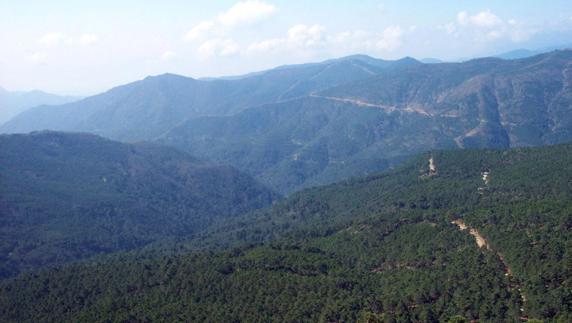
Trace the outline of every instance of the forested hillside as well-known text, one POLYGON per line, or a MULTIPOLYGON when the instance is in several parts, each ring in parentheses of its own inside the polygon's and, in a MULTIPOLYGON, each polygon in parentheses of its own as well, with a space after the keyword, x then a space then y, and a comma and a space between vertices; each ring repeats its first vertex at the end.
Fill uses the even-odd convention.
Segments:
POLYGON ((26 135, 1 135, 0 141, 0 278, 13 275, 25 269, 39 268, 85 258, 93 255, 137 248, 158 240, 189 236, 214 223, 270 204, 278 196, 250 177, 226 166, 219 166, 204 162, 172 149, 150 144, 122 144, 89 134, 74 134, 51 132, 39 132, 26 135))
POLYGON ((526 319, 541 319, 552 322, 569 322, 572 318, 572 145, 504 150, 437 151, 419 156, 394 171, 299 192, 268 209, 237 217, 220 225, 211 226, 207 234, 185 244, 157 246, 161 251, 146 251, 29 274, 2 282, 0 289, 0 308, 3 321, 174 321, 289 321, 437 322, 463 318, 483 322, 513 322, 526 319), (480 249, 474 236, 478 233, 486 242, 480 249), (466 225, 468 230, 460 230, 459 223, 466 225))
POLYGON ((562 50, 516 60, 486 58, 457 63, 423 64, 410 58, 394 61, 384 61, 365 56, 351 56, 321 63, 287 66, 235 78, 203 80, 168 74, 147 78, 71 104, 28 111, 0 128, 5 133, 23 132, 46 129, 90 132, 121 141, 150 140, 173 146, 200 158, 230 165, 248 173, 274 190, 286 194, 305 188, 384 170, 412 155, 431 149, 476 148, 503 148, 563 143, 572 140, 572 69, 572 50, 562 50))
POLYGON ((116 87, 104 93, 89 97, 77 102, 54 107, 40 107, 26 112, 0 128, 1 133, 24 133, 35 130, 44 130, 77 131, 93 133, 117 140, 128 141, 150 140, 162 134, 186 120, 202 116, 231 115, 253 106, 301 96, 333 86, 370 77, 391 69, 396 69, 420 63, 410 59, 391 61, 378 60, 365 56, 353 56, 336 60, 327 61, 322 63, 286 66, 266 71, 252 76, 229 80, 222 79, 202 80, 171 74, 151 76, 139 81, 116 87))
POLYGON ((558 51, 526 59, 509 61, 491 58, 473 60, 464 63, 416 64, 386 71, 362 80, 351 81, 299 98, 252 108, 231 116, 213 116, 190 119, 158 138, 161 143, 172 145, 198 156, 233 165, 255 176, 264 183, 282 192, 287 193, 318 184, 323 184, 384 169, 407 156, 432 149, 475 148, 502 148, 562 143, 572 139, 572 113, 572 72, 569 68, 572 58, 572 51, 558 51))

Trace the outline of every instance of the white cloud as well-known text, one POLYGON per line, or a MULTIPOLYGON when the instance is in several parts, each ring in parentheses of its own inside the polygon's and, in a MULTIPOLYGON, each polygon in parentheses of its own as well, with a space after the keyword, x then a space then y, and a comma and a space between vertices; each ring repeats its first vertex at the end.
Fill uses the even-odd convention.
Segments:
POLYGON ((512 41, 516 43, 523 42, 528 40, 535 34, 539 31, 535 28, 526 25, 515 20, 509 20, 508 25, 509 23, 506 33, 510 39, 512 41))
POLYGON ((79 43, 82 45, 90 45, 96 43, 99 39, 97 35, 93 34, 82 34, 79 38, 79 43))
POLYGON ((41 37, 38 42, 43 45, 48 46, 54 46, 59 44, 65 40, 66 40, 66 36, 62 33, 56 32, 52 32, 47 34, 46 34, 41 37))
POLYGON ((218 20, 222 25, 229 26, 233 26, 241 24, 248 24, 260 21, 268 18, 274 14, 277 10, 275 6, 262 1, 252 0, 239 2, 223 13, 219 14, 218 20))
POLYGON ((53 32, 43 35, 37 42, 46 47, 54 47, 62 44, 67 45, 90 45, 96 43, 99 39, 97 35, 89 33, 82 34, 78 36, 69 36, 59 32, 53 32))
POLYGON ((301 24, 290 27, 285 36, 281 38, 274 38, 252 43, 247 48, 247 52, 251 53, 277 51, 287 52, 298 56, 306 56, 326 52, 342 55, 360 52, 375 52, 382 53, 393 52, 402 47, 406 35, 416 32, 418 27, 412 26, 405 28, 397 25, 387 27, 380 33, 373 33, 361 30, 349 31, 344 31, 333 34, 328 34, 326 28, 321 25, 305 25, 301 24))
POLYGON ((161 59, 164 61, 168 61, 176 57, 177 55, 177 53, 172 51, 166 51, 161 55, 161 59))
POLYGON ((379 50, 376 46, 376 44, 379 40, 379 34, 375 34, 364 30, 356 30, 352 31, 346 31, 338 33, 332 36, 328 36, 328 42, 327 47, 339 55, 353 54, 358 53, 371 53, 379 50))
POLYGON ((455 21, 438 27, 449 34, 457 38, 462 37, 469 37, 478 42, 484 42, 495 41, 503 39, 507 39, 514 42, 521 42, 527 40, 536 32, 524 24, 512 19, 505 21, 489 10, 484 10, 472 15, 465 11, 462 11, 457 14, 455 21))
POLYGON ((217 56, 222 57, 234 55, 238 53, 240 49, 239 45, 231 39, 212 39, 202 43, 198 49, 199 54, 204 58, 211 58, 217 56))
POLYGON ((336 43, 348 43, 357 41, 360 42, 364 41, 369 35, 369 33, 361 30, 358 30, 354 31, 345 31, 338 33, 333 36, 329 38, 330 41, 336 43))
POLYGON ((27 57, 30 62, 34 64, 43 64, 47 62, 48 57, 47 53, 43 52, 35 52, 33 53, 27 57))
POLYGON ((385 51, 393 51, 401 47, 402 43, 402 39, 404 35, 404 32, 400 26, 391 26, 386 28, 385 28, 382 34, 380 39, 377 41, 376 46, 379 49, 385 51))
POLYGON ((472 16, 471 16, 465 11, 460 12, 457 16, 457 20, 458 24, 462 26, 466 26, 470 25, 482 28, 493 28, 503 24, 503 21, 489 10, 485 10, 478 13, 472 16))
POLYGON ((284 39, 274 38, 275 39, 270 39, 259 42, 256 42, 249 45, 247 49, 248 52, 255 52, 257 51, 262 52, 266 52, 278 49, 284 44, 285 44, 285 40, 284 39))
POLYGON ((305 47, 312 47, 320 45, 324 41, 325 27, 319 25, 315 25, 309 26, 300 24, 292 27, 288 30, 288 35, 287 39, 288 43, 305 47))
POLYGON ((252 43, 247 48, 247 52, 265 52, 277 50, 294 50, 292 51, 300 50, 315 49, 321 47, 327 43, 326 31, 325 27, 317 24, 309 26, 303 24, 299 24, 289 28, 285 37, 281 38, 274 38, 252 43))
POLYGON ((456 34, 457 30, 457 27, 455 23, 454 22, 450 22, 446 24, 438 27, 438 29, 446 30, 447 34, 453 35, 456 34))
POLYGON ((184 39, 187 41, 189 41, 204 40, 213 29, 214 29, 215 25, 212 21, 202 21, 202 22, 198 24, 185 34, 184 39))
MULTIPOLYGON (((182 38, 188 42, 196 42, 200 44, 196 50, 201 57, 206 58, 217 56, 229 56, 234 55, 240 52, 240 46, 232 39, 231 35, 236 26, 255 23, 268 18, 274 14, 277 10, 275 6, 259 0, 249 0, 236 3, 226 11, 221 13, 214 19, 202 21, 186 33, 182 38)), ((276 45, 271 41, 267 41, 258 45, 259 50, 268 50, 276 45)), ((257 44, 252 44, 249 48, 256 50, 257 44)))

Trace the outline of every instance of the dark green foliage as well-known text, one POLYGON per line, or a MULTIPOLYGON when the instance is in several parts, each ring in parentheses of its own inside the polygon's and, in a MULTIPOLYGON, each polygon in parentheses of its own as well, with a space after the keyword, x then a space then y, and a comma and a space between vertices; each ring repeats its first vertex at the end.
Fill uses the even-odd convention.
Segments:
POLYGON ((4 288, 2 294, 11 298, 1 298, 4 319, 74 321, 126 320, 130 317, 145 321, 167 321, 174 317, 184 321, 230 322, 235 319, 246 322, 263 321, 355 321, 366 312, 402 319, 429 316, 446 318, 452 313, 469 313, 477 318, 482 304, 494 304, 495 318, 513 317, 518 310, 506 289, 506 280, 496 258, 479 251, 467 237, 446 223, 436 226, 426 223, 404 225, 388 235, 384 234, 386 227, 384 222, 360 232, 345 230, 326 238, 315 239, 302 245, 293 242, 275 243, 269 246, 242 250, 238 253, 200 254, 170 258, 147 259, 142 257, 108 263, 104 266, 96 263, 75 266, 38 275, 27 275, 4 288), (30 296, 36 298, 41 304, 28 302, 30 296))
POLYGON ((429 153, 414 159, 395 171, 300 192, 266 210, 230 219, 226 223, 211 226, 208 233, 183 245, 157 245, 155 249, 101 259, 37 273, 31 273, 0 283, 0 318, 4 321, 91 321, 96 322, 119 321, 274 322, 321 322, 344 321, 382 322, 519 322, 521 315, 552 322, 568 322, 572 316, 571 246, 572 238, 572 144, 551 147, 493 151, 432 152, 437 172, 430 173, 428 167, 429 153), (473 237, 450 222, 458 218, 479 230, 492 249, 478 248, 473 237), (488 184, 481 179, 484 171, 490 172, 488 184), (504 275, 508 265, 512 276, 504 275))
POLYGON ((133 249, 164 238, 187 237, 218 221, 269 205, 276 196, 251 178, 231 168, 212 165, 192 158, 173 149, 147 144, 126 145, 92 135, 42 132, 28 135, 0 135, 0 278, 12 275, 24 269, 35 268, 84 258, 97 254, 133 249))

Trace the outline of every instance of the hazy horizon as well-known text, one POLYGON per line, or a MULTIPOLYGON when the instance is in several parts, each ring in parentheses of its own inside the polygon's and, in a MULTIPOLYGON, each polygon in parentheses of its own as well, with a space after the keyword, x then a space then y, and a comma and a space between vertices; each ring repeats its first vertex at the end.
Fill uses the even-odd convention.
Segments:
POLYGON ((107 0, 95 4, 81 5, 63 0, 47 2, 38 1, 0 2, 0 39, 3 45, 0 49, 0 86, 11 91, 24 91, 36 89, 52 93, 83 96, 98 93, 118 85, 141 79, 149 75, 172 73, 196 78, 238 75, 267 69, 282 65, 312 62, 362 53, 380 59, 398 59, 406 56, 450 60, 486 56, 523 48, 532 50, 569 43, 572 35, 572 10, 565 1, 557 0, 542 3, 531 1, 445 1, 435 4, 418 1, 363 1, 358 4, 351 1, 326 2, 318 1, 307 4, 301 1, 219 1, 215 2, 170 0, 159 3, 128 1, 117 4, 107 0))

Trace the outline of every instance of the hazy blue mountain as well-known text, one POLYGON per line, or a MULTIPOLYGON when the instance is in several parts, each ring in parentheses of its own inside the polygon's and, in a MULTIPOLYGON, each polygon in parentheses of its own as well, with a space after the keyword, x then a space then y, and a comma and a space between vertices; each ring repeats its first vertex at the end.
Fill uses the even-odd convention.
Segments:
POLYGON ((0 125, 6 122, 20 113, 25 111, 30 108, 43 105, 58 105, 78 100, 80 98, 67 96, 61 96, 43 92, 38 90, 26 92, 16 92, 8 91, 0 87, 0 125))
POLYGON ((341 99, 349 99, 393 107, 398 111, 418 114, 452 126, 440 129, 443 134, 451 133, 459 147, 498 147, 539 145, 565 142, 572 139, 572 118, 568 117, 572 108, 572 70, 568 67, 572 62, 572 50, 553 52, 525 59, 508 61, 492 58, 478 59, 463 63, 421 65, 394 73, 390 71, 367 81, 359 81, 343 86, 334 87, 320 93, 321 96, 335 96, 341 99))
POLYGON ((423 58, 425 59, 421 59, 420 61, 425 64, 433 64, 444 63, 446 62, 440 59, 434 58, 423 58))
POLYGON ((486 58, 460 63, 423 64, 410 58, 394 61, 385 61, 359 55, 317 63, 279 67, 262 73, 233 80, 201 81, 174 75, 151 77, 72 104, 28 111, 0 128, 3 132, 23 132, 42 128, 90 132, 125 141, 156 140, 188 152, 197 157, 232 165, 255 176, 265 184, 283 193, 387 168, 409 155, 435 148, 502 148, 551 144, 572 140, 572 71, 568 68, 572 61, 572 50, 553 52, 519 60, 486 58))
POLYGON ((523 60, 511 61, 489 58, 460 63, 415 65, 397 70, 390 70, 377 76, 332 87, 309 96, 249 109, 232 116, 205 117, 188 120, 159 138, 160 142, 174 146, 198 156, 219 162, 231 164, 254 175, 265 184, 285 193, 304 187, 321 184, 386 168, 408 155, 434 148, 501 148, 552 144, 572 140, 572 71, 567 68, 572 61, 572 51, 560 51, 523 60))
POLYGON ((51 132, 40 132, 27 135, 0 135, 0 277, 11 275, 23 270, 62 263, 104 253, 133 249, 161 239, 183 237, 187 238, 209 225, 270 204, 277 196, 249 176, 227 166, 218 166, 198 160, 173 149, 150 144, 123 144, 89 134, 75 134, 51 132))
POLYGON ((305 97, 284 102, 252 108, 229 117, 205 117, 189 120, 158 139, 158 141, 221 163, 228 163, 251 174, 270 187, 285 193, 307 186, 329 183, 347 177, 367 174, 393 165, 412 151, 421 151, 430 147, 455 148, 454 140, 428 128, 425 118, 416 114, 404 116, 400 113, 388 113, 378 108, 360 107, 348 102, 339 102, 317 97, 305 97))
POLYGON ((505 59, 517 59, 526 58, 550 52, 555 50, 572 49, 572 44, 567 44, 569 45, 565 45, 551 46, 535 50, 523 49, 517 49, 513 50, 503 53, 495 55, 493 57, 505 59))
POLYGON ((536 51, 525 49, 517 49, 515 50, 514 50, 496 55, 494 57, 498 58, 507 59, 518 59, 525 58, 533 56, 544 53, 543 51, 536 51))
POLYGON ((39 108, 28 111, 1 127, 0 131, 7 133, 21 133, 37 130, 54 130, 91 132, 114 139, 133 141, 151 139, 160 135, 188 119, 203 116, 235 114, 249 107, 305 95, 336 85, 371 77, 390 69, 419 64, 411 59, 395 61, 384 61, 361 55, 314 64, 286 66, 245 77, 231 80, 224 79, 205 81, 169 74, 152 77, 112 89, 107 92, 76 102, 47 109, 39 108))

